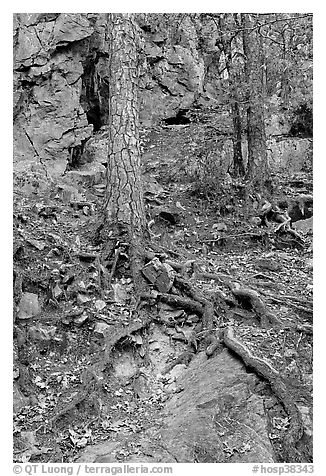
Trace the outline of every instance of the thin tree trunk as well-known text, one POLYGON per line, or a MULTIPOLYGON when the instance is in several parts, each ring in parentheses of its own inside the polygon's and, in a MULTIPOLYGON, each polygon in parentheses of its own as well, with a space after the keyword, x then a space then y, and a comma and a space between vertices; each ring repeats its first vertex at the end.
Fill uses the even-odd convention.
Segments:
POLYGON ((245 170, 243 161, 242 148, 242 129, 240 109, 238 100, 235 97, 234 100, 231 99, 231 110, 233 126, 233 156, 234 176, 242 176, 245 174, 245 170))
POLYGON ((227 36, 227 26, 224 20, 224 14, 219 14, 219 24, 221 32, 221 44, 225 57, 226 67, 228 75, 229 90, 230 108, 233 126, 233 132, 232 136, 233 146, 233 171, 235 176, 243 176, 245 173, 242 151, 242 129, 241 118, 237 88, 236 75, 233 64, 232 55, 232 46, 231 44, 232 40, 229 34, 227 36))
POLYGON ((287 33, 286 28, 282 33, 283 44, 282 53, 282 69, 281 90, 281 94, 282 106, 286 109, 288 109, 289 105, 289 91, 288 68, 288 54, 287 49, 288 51, 287 44, 288 44, 287 37, 287 33))
POLYGON ((248 101, 247 112, 248 161, 247 168, 247 176, 253 183, 262 187, 268 179, 269 175, 267 156, 266 138, 264 116, 264 106, 262 60, 262 39, 259 33, 256 22, 254 20, 257 15, 253 14, 241 14, 243 33, 243 46, 245 58, 245 71, 247 87, 247 97, 248 101))

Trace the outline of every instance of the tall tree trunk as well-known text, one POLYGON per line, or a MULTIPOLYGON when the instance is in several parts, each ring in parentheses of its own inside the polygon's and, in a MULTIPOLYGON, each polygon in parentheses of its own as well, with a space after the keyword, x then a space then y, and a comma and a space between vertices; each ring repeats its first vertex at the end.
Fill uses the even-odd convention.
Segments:
POLYGON ((108 101, 109 105, 108 126, 109 126, 107 180, 104 205, 104 214, 105 230, 112 230, 115 235, 121 239, 121 237, 130 244, 130 253, 131 267, 134 277, 135 285, 139 284, 137 277, 141 261, 141 254, 146 226, 145 213, 142 188, 140 161, 139 134, 138 88, 138 53, 137 28, 132 15, 128 14, 108 14, 109 70, 109 78, 108 101))
POLYGON ((282 105, 285 109, 289 109, 289 93, 290 93, 288 73, 288 39, 287 28, 285 27, 282 33, 283 46, 282 51, 282 65, 281 88, 281 95, 282 105))
POLYGON ((232 142, 233 140, 233 172, 235 176, 243 176, 245 173, 242 151, 242 129, 238 93, 237 89, 236 72, 235 73, 232 57, 232 35, 227 33, 229 28, 224 15, 232 15, 230 14, 219 14, 219 24, 221 32, 221 44, 225 57, 226 67, 228 75, 229 90, 230 110, 232 119, 233 127, 232 142))
POLYGON ((233 164, 234 174, 236 177, 245 175, 245 169, 243 160, 242 149, 242 130, 241 117, 239 103, 236 99, 233 102, 231 99, 231 110, 233 126, 233 164))
POLYGON ((269 175, 267 156, 266 138, 264 118, 263 72, 262 69, 263 62, 262 45, 262 40, 257 25, 256 14, 241 14, 242 27, 243 33, 243 46, 245 58, 245 71, 247 87, 247 99, 248 103, 247 110, 247 123, 248 153, 247 176, 254 184, 262 187, 268 179, 269 175))

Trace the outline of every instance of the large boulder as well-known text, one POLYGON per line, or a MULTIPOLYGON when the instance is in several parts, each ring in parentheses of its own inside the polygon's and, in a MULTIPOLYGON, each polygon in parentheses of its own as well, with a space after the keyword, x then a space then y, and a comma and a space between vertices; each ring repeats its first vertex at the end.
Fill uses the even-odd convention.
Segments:
POLYGON ((313 217, 310 217, 310 218, 303 220, 299 220, 294 223, 293 222, 293 227, 295 230, 300 232, 304 234, 311 234, 312 236, 313 230, 313 217))
POLYGON ((226 350, 209 360, 204 352, 199 353, 186 370, 175 375, 176 387, 173 395, 167 401, 161 414, 157 414, 157 421, 153 421, 153 426, 135 436, 116 436, 115 441, 110 440, 87 448, 79 457, 78 462, 111 463, 121 461, 121 454, 125 454, 124 462, 221 463, 271 463, 275 461, 275 456, 269 439, 267 423, 262 397, 253 392, 258 379, 254 374, 246 372, 245 367, 226 350))
POLYGON ((184 390, 176 394, 166 404, 164 427, 160 433, 165 447, 180 462, 190 462, 194 461, 210 463, 231 463, 274 462, 274 454, 268 435, 267 425, 262 398, 254 394, 253 389, 257 379, 251 374, 247 374, 243 365, 226 351, 207 361, 200 355, 191 365, 188 370, 178 381, 178 387, 184 390))

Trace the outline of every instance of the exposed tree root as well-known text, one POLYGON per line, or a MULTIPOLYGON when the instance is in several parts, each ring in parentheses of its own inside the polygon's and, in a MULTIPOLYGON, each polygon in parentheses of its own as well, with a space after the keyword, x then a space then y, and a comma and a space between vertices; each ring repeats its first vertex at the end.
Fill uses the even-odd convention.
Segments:
MULTIPOLYGON (((242 285, 226 276, 221 273, 196 273, 196 278, 204 278, 217 281, 227 286, 235 297, 240 302, 247 302, 255 312, 260 321, 261 326, 265 328, 272 326, 276 326, 281 325, 281 320, 268 310, 259 293, 242 285)), ((219 292, 219 297, 225 300, 225 296, 219 292)))
MULTIPOLYGON (((215 314, 213 299, 207 299, 186 277, 192 274, 194 279, 213 279, 228 288, 237 302, 254 311, 259 319, 260 325, 264 328, 281 325, 281 320, 269 310, 258 292, 238 283, 225 274, 199 273, 196 261, 191 260, 183 264, 167 259, 167 255, 159 254, 161 261, 167 263, 178 273, 174 278, 174 285, 169 292, 148 291, 148 287, 137 284, 139 301, 138 311, 144 302, 154 306, 159 301, 198 315, 202 318, 201 328, 194 332, 194 338, 188 342, 188 349, 167 366, 162 373, 166 374, 176 365, 182 363, 188 365, 197 350, 197 342, 200 342, 201 349, 204 348, 208 357, 212 356, 223 344, 238 355, 247 365, 268 381, 273 391, 283 406, 290 419, 290 427, 284 439, 284 450, 287 462, 300 462, 300 455, 296 447, 303 434, 303 425, 300 413, 282 376, 266 361, 253 355, 247 347, 236 338, 232 327, 228 327, 220 336, 214 328, 215 314)), ((95 375, 98 370, 103 371, 109 363, 112 350, 121 339, 125 338, 149 325, 154 318, 144 311, 141 319, 135 320, 127 326, 115 326, 104 333, 105 343, 104 357, 99 367, 97 364, 95 375)), ((133 264, 133 277, 140 273, 141 267, 146 260, 150 261, 159 256, 151 252, 147 252, 141 256, 140 246, 136 246, 131 252, 130 259, 133 264)), ((221 291, 217 298, 229 305, 231 300, 221 291)), ((119 256, 117 252, 114 263, 115 267, 119 256)), ((114 265, 111 270, 111 275, 114 270, 114 265)), ((235 300, 231 304, 235 306, 235 300)))
POLYGON ((234 283, 231 289, 234 296, 240 301, 247 301, 255 312, 257 316, 260 320, 260 323, 263 328, 267 328, 271 326, 280 325, 281 321, 272 313, 267 309, 263 301, 258 292, 244 287, 240 287, 239 283, 234 283))
POLYGON ((95 261, 97 269, 97 282, 98 288, 102 299, 104 295, 103 289, 107 289, 108 288, 107 283, 107 272, 104 266, 101 265, 100 257, 98 256, 97 256, 95 261))
POLYGON ((142 320, 132 322, 132 323, 127 326, 118 325, 110 327, 107 331, 104 331, 105 347, 104 352, 104 356, 101 365, 101 370, 104 370, 107 365, 110 361, 111 352, 115 346, 120 340, 129 336, 133 333, 138 331, 148 326, 152 320, 152 318, 146 315, 142 320))
POLYGON ((85 371, 82 379, 82 388, 72 400, 66 404, 60 409, 58 409, 56 413, 50 421, 51 426, 52 425, 59 421, 63 417, 68 414, 72 412, 80 405, 85 401, 93 399, 94 401, 97 400, 95 396, 102 387, 101 380, 97 377, 96 373, 88 369, 89 370, 85 371))
POLYGON ((297 325, 295 326, 295 330, 298 332, 304 333, 309 335, 313 335, 313 326, 308 324, 305 324, 301 325, 297 325))
POLYGON ((147 235, 141 236, 143 235, 135 233, 130 235, 129 243, 130 243, 129 251, 129 255, 130 267, 132 273, 134 289, 137 297, 142 293, 148 291, 148 284, 146 280, 141 271, 145 263, 144 251, 147 235))
MULTIPOLYGON (((313 300, 311 299, 306 298, 302 298, 298 296, 290 295, 282 295, 282 299, 285 300, 296 301, 304 305, 313 307, 312 306, 313 304, 313 300)), ((264 294, 269 297, 275 298, 278 297, 270 293, 265 292, 262 294, 264 294)))
MULTIPOLYGON (((202 331, 197 333, 196 338, 205 342, 207 357, 211 356, 221 345, 222 340, 225 346, 237 354, 244 362, 269 382, 273 391, 283 406, 290 419, 290 427, 284 439, 284 450, 287 462, 300 462, 300 454, 296 447, 303 434, 303 425, 300 413, 282 376, 266 361, 253 355, 246 346, 236 338, 232 327, 228 327, 224 332, 222 338, 216 337, 214 330, 214 306, 212 301, 203 296, 184 276, 185 267, 170 260, 169 264, 176 270, 182 273, 183 277, 179 275, 175 276, 174 285, 186 297, 170 294, 159 293, 155 294, 158 299, 173 306, 179 307, 202 316, 202 331)), ((260 325, 264 328, 281 325, 281 320, 268 310, 262 298, 258 292, 248 288, 232 280, 227 275, 204 273, 196 273, 196 278, 201 277, 215 280, 228 287, 237 301, 250 307, 256 314, 260 321, 260 325)), ((164 370, 165 374, 179 363, 189 363, 195 352, 190 349, 181 355, 164 370)), ((153 295, 149 294, 145 298, 150 299, 153 295)), ((196 267, 193 262, 192 268, 196 267)))
POLYGON ((269 292, 265 291, 260 291, 262 294, 272 301, 283 304, 283 305, 291 307, 300 312, 300 311, 312 317, 313 315, 313 301, 305 298, 301 298, 296 296, 288 295, 275 296, 275 295, 269 292))
POLYGON ((233 329, 230 325, 224 332, 223 339, 225 346, 238 355, 246 365, 252 368, 270 383, 272 390, 283 406, 290 419, 290 426, 288 431, 284 438, 284 450, 287 457, 285 462, 301 462, 300 455, 296 448, 297 444, 303 435, 303 424, 301 415, 281 375, 267 362, 253 355, 247 347, 235 337, 233 329))
POLYGON ((13 295, 16 303, 18 303, 20 299, 22 294, 23 284, 23 272, 16 266, 14 266, 14 280, 13 295))
MULTIPOLYGON (((179 296, 174 294, 160 293, 156 293, 155 298, 165 303, 175 307, 183 309, 190 312, 198 314, 202 316, 204 312, 203 306, 198 302, 192 299, 187 298, 179 296)), ((149 301, 153 300, 153 294, 149 293, 142 293, 141 298, 149 301)))
POLYGON ((222 351, 223 347, 222 342, 219 335, 217 338, 216 336, 211 334, 211 335, 206 338, 206 342, 205 342, 207 346, 206 351, 206 355, 209 357, 213 355, 216 351, 222 351))
POLYGON ((192 287, 190 283, 182 278, 176 277, 175 280, 175 284, 178 288, 182 290, 191 297, 194 301, 198 301, 203 307, 203 315, 202 313, 203 321, 203 329, 209 331, 213 330, 214 308, 213 303, 207 299, 200 293, 194 288, 192 287))

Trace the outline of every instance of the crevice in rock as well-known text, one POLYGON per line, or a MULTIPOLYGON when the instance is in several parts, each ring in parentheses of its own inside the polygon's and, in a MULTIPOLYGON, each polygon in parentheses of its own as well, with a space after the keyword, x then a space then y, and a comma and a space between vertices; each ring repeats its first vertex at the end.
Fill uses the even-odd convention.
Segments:
POLYGON ((190 109, 180 109, 175 116, 170 117, 165 119, 163 119, 164 124, 169 125, 182 125, 189 124, 191 123, 191 119, 190 119, 187 114, 189 110, 190 109))
POLYGON ((94 104, 86 113, 87 119, 89 124, 92 124, 94 127, 94 132, 98 131, 101 127, 103 124, 101 118, 101 113, 99 104, 94 104))
POLYGON ((43 161, 34 144, 33 141, 30 136, 26 130, 25 128, 24 130, 25 134, 35 153, 40 163, 44 169, 46 177, 49 178, 47 168, 43 161))
POLYGON ((88 57, 83 64, 84 71, 82 75, 82 88, 80 102, 87 116, 88 123, 93 125, 95 133, 105 124, 105 113, 107 106, 105 103, 105 95, 103 95, 103 91, 100 91, 99 82, 97 71, 97 66, 100 56, 97 54, 88 57))

